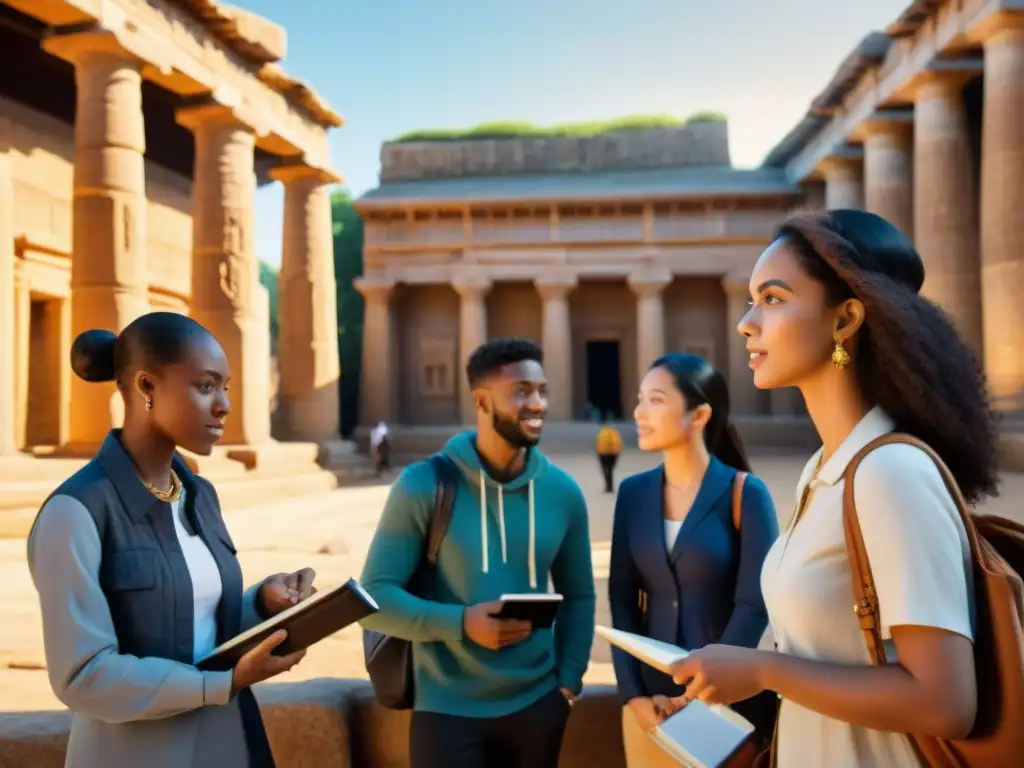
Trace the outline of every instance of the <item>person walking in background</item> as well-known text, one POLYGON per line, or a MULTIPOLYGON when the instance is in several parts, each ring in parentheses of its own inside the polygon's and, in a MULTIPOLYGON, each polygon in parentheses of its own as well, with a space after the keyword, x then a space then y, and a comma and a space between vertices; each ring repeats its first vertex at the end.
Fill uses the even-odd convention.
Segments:
POLYGON ((895 443, 877 446, 865 455, 850 489, 844 475, 852 460, 877 439, 897 430, 923 441, 945 462, 968 504, 997 493, 996 428, 979 363, 942 310, 919 293, 925 281, 924 265, 909 239, 885 219, 863 210, 834 210, 821 214, 796 214, 784 223, 755 266, 749 283, 753 305, 737 327, 745 339, 757 388, 799 387, 823 445, 808 461, 797 486, 798 511, 765 560, 761 581, 779 653, 715 646, 695 652, 674 671, 677 681, 690 684, 685 696, 725 704, 768 690, 781 696, 775 764, 782 768, 825 766, 832 768, 905 768, 925 765, 914 738, 964 739, 972 732, 978 712, 994 713, 991 702, 979 702, 975 662, 974 565, 961 513, 934 460, 917 445, 895 443), (852 573, 844 528, 844 494, 853 500, 879 612, 878 630, 887 663, 872 663, 859 614, 850 610, 852 573))
POLYGON ((410 738, 412 768, 487 768, 498 765, 514 768, 556 768, 570 708, 580 694, 593 640, 595 596, 586 501, 577 483, 537 449, 547 411, 547 385, 540 348, 525 340, 505 339, 487 342, 471 354, 466 371, 476 408, 476 430, 454 436, 442 451, 458 473, 452 518, 424 594, 412 594, 408 587, 421 562, 438 480, 430 462, 419 462, 404 469, 392 487, 368 553, 361 582, 379 604, 379 612, 361 622, 365 628, 413 642, 414 699, 410 738), (549 575, 555 592, 564 595, 554 629, 532 629, 529 622, 495 619, 501 594, 547 592, 549 575))
MULTIPOLYGON (((609 596, 613 627, 692 650, 715 642, 756 649, 769 623, 759 583, 763 560, 778 535, 777 513, 764 482, 752 474, 740 437, 730 422, 729 392, 723 376, 698 355, 669 353, 655 361, 643 379, 634 413, 640 450, 662 452, 663 462, 654 469, 626 478, 621 484, 615 506, 609 578, 609 596)), ((629 768, 677 765, 647 734, 678 708, 673 699, 684 692, 671 678, 618 649, 613 649, 614 672, 623 703, 623 736, 629 768)), ((754 724, 763 742, 771 735, 776 707, 773 696, 760 696, 736 704, 735 709, 754 724)))
POLYGON ((599 431, 595 443, 595 448, 605 482, 605 493, 614 493, 614 470, 621 452, 622 446, 621 436, 611 423, 605 422, 599 431))
POLYGON ((379 477, 384 469, 390 468, 390 443, 389 430, 385 422, 379 421, 375 427, 371 430, 370 437, 370 444, 371 454, 374 458, 375 474, 379 477))
POLYGON ((271 655, 287 634, 280 630, 245 655, 231 671, 200 671, 193 664, 229 638, 296 603, 312 592, 313 570, 271 576, 243 593, 241 569, 212 484, 189 470, 176 447, 209 456, 231 409, 226 395, 230 374, 223 350, 204 327, 182 314, 156 312, 138 317, 117 336, 109 331, 87 331, 74 340, 71 366, 77 375, 90 382, 115 381, 125 405, 124 427, 110 432, 94 458, 53 492, 36 517, 28 538, 28 565, 39 596, 47 671, 53 692, 73 714, 65 765, 69 768, 263 768, 274 764, 251 685, 291 669, 305 654, 271 655))

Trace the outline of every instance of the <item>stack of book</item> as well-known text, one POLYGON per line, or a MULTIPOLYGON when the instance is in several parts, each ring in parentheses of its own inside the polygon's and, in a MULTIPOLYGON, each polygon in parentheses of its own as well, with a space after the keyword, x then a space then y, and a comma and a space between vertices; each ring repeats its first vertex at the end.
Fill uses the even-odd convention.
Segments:
MULTIPOLYGON (((719 705, 708 705, 696 699, 666 719, 650 733, 651 738, 664 750, 687 768, 723 768, 752 749, 755 726, 730 708, 719 705)), ((595 632, 614 646, 663 673, 671 675, 673 667, 687 657, 688 652, 673 645, 608 627, 598 625, 595 632)))

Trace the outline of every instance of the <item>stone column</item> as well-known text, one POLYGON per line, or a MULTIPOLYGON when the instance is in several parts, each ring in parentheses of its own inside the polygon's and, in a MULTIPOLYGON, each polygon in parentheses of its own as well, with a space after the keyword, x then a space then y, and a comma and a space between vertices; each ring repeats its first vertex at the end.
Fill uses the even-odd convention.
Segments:
POLYGON ((1024 355, 1021 351, 1019 337, 1024 325, 1024 225, 1024 51, 1024 18, 1006 15, 999 25, 991 28, 985 42, 985 98, 983 116, 981 187, 981 276, 985 372, 995 405, 1000 408, 1020 410, 1024 405, 1024 355))
POLYGON ((459 357, 460 364, 458 370, 460 415, 463 424, 475 424, 476 418, 474 404, 465 371, 470 355, 487 340, 487 319, 486 296, 491 287, 491 282, 485 278, 464 276, 456 279, 453 286, 460 296, 459 357))
POLYGON ((950 314, 964 339, 977 353, 981 354, 981 304, 978 247, 978 214, 972 153, 965 109, 962 98, 963 75, 958 73, 930 72, 924 76, 915 96, 914 222, 915 244, 925 264, 925 280, 922 293, 939 304, 950 314))
POLYGON ((823 159, 819 164, 819 168, 826 182, 825 195, 826 209, 863 209, 864 199, 862 176, 862 161, 858 158, 836 156, 823 159))
POLYGON ((762 414, 767 412, 768 394, 756 388, 753 382, 753 375, 749 368, 749 354, 746 348, 746 338, 738 332, 737 327, 750 308, 748 302, 750 298, 748 273, 726 274, 721 280, 727 301, 727 322, 726 333, 728 345, 728 367, 723 373, 727 376, 732 414, 743 415, 762 414))
POLYGON ((630 288, 637 298, 637 344, 638 382, 642 380, 651 364, 665 352, 665 324, 663 300, 663 291, 672 282, 672 275, 667 269, 661 270, 646 269, 630 275, 627 281, 630 288))
POLYGON ((361 371, 361 421, 365 424, 376 424, 379 420, 392 424, 396 415, 394 411, 395 373, 393 364, 395 355, 393 317, 390 299, 396 286, 392 281, 366 277, 355 280, 354 285, 364 298, 364 314, 361 371))
POLYGON ((9 157, 9 120, 0 116, 0 457, 12 455, 17 452, 16 430, 15 367, 16 363, 15 322, 15 264, 13 206, 13 182, 9 157))
POLYGON ((913 159, 913 134, 912 125, 905 121, 870 120, 864 127, 864 149, 865 209, 885 218, 912 239, 913 235, 913 186, 914 182, 913 159))
POLYGON ((18 450, 25 448, 28 422, 29 386, 30 378, 31 302, 30 285, 21 276, 16 274, 14 283, 15 383, 15 439, 18 450))
POLYGON ((278 402, 287 439, 323 443, 340 439, 340 371, 338 341, 337 296, 334 267, 331 211, 329 195, 325 184, 337 182, 337 177, 323 170, 303 165, 286 165, 271 170, 271 177, 283 182, 285 193, 282 258, 279 286, 280 328, 278 351, 280 378, 278 402))
POLYGON ((254 167, 255 128, 241 120, 231 109, 213 103, 179 110, 177 121, 195 133, 195 153, 193 191, 193 236, 190 316, 206 327, 221 343, 231 366, 231 414, 227 420, 223 442, 227 446, 254 445, 270 440, 269 381, 269 328, 265 320, 266 290, 259 284, 259 271, 253 248, 255 174, 254 167))
POLYGON ((542 346, 545 360, 545 371, 549 384, 549 406, 548 417, 555 421, 568 421, 573 419, 572 353, 571 326, 568 296, 577 283, 575 276, 539 277, 535 283, 543 302, 542 346))
MULTIPOLYGON (((112 33, 87 32, 46 38, 43 48, 75 65, 76 102, 72 240, 72 331, 75 336, 88 329, 103 328, 118 331, 149 310, 146 264, 147 216, 144 165, 145 139, 141 89, 142 62, 121 47, 112 33)), ((71 384, 70 443, 87 450, 99 444, 111 427, 121 424, 124 408, 113 384, 90 384, 74 377, 71 384)))

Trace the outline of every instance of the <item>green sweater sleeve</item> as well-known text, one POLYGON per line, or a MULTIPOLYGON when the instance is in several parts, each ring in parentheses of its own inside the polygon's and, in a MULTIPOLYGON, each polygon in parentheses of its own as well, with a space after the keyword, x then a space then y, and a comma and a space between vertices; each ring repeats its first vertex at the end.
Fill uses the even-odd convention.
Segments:
POLYGON ((573 487, 569 504, 569 520, 567 533, 552 565, 552 580, 555 591, 564 596, 554 628, 558 684, 577 695, 582 689, 582 679, 588 665, 594 634, 596 601, 587 510, 585 498, 576 483, 572 480, 573 487))
POLYGON ((380 610, 360 623, 363 627, 395 637, 414 642, 444 641, 454 643, 462 642, 464 606, 426 600, 409 593, 407 586, 418 567, 424 552, 430 516, 433 511, 436 478, 430 463, 422 462, 405 468, 391 488, 365 562, 360 581, 377 602, 380 610))

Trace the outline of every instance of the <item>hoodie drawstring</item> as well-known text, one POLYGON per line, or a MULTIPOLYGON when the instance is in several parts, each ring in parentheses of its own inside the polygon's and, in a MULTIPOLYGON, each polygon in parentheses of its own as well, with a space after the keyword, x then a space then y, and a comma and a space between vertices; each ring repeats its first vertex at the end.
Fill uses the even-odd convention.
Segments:
MULTIPOLYGON (((532 478, 528 485, 528 501, 529 548, 528 559, 529 581, 531 590, 537 588, 537 579, 535 549, 536 534, 535 529, 535 505, 534 484, 532 478)), ((482 468, 479 473, 480 483, 480 514, 481 528, 482 570, 485 574, 489 572, 486 479, 482 468)), ((503 486, 498 484, 498 520, 501 539, 502 562, 507 564, 507 540, 504 513, 503 486)))
POLYGON ((528 487, 529 531, 529 582, 531 590, 537 588, 537 580, 535 556, 535 516, 534 493, 534 484, 531 478, 528 487))

